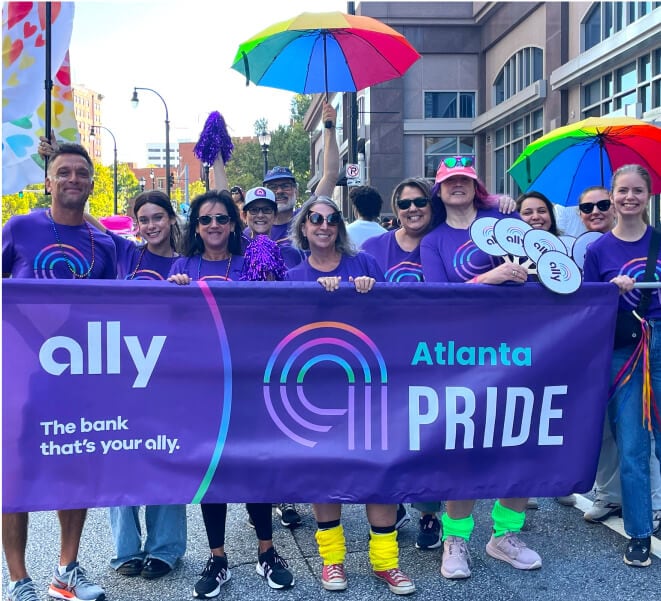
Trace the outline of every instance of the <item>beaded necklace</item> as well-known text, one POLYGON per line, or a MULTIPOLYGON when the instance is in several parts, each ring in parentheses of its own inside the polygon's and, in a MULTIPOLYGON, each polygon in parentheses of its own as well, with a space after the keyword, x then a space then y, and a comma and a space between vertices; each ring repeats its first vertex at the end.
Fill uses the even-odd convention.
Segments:
MULTIPOLYGON (((197 280, 199 281, 200 280, 202 261, 203 259, 201 253, 199 256, 197 275, 197 280)), ((228 280, 231 264, 232 259, 232 255, 230 254, 229 256, 227 268, 225 276, 225 280, 228 280)))
POLYGON ((76 279, 86 279, 90 277, 95 263, 95 249, 94 238, 92 230, 86 220, 84 223, 89 233, 91 250, 91 262, 88 270, 83 274, 78 274, 73 264, 65 253, 62 242, 59 237, 53 217, 50 209, 48 209, 47 214, 49 219, 60 251, 70 271, 76 279))
POLYGON ((136 265, 132 272, 126 279, 131 280, 135 278, 135 276, 139 269, 145 253, 147 249, 147 244, 145 244, 142 248, 136 265))

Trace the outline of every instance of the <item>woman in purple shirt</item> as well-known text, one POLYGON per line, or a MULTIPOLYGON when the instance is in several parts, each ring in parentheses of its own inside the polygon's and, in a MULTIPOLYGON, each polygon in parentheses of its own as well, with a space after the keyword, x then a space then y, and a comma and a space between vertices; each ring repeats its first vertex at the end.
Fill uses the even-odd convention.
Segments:
MULTIPOLYGON (((426 282, 464 282, 498 284, 509 281, 524 283, 528 277, 526 269, 510 262, 506 263, 479 250, 471 240, 469 229, 474 219, 485 216, 499 217, 499 212, 489 207, 489 196, 484 184, 480 181, 469 157, 449 157, 440 162, 431 194, 441 198, 447 214, 445 222, 428 234, 421 243, 421 254, 424 277, 426 282)), ((536 552, 528 548, 518 535, 524 525, 527 497, 496 500, 492 513, 494 532, 486 547, 488 555, 506 562, 518 569, 530 570, 541 567, 541 559, 536 552)), ((472 512, 475 500, 452 500, 446 502, 446 512, 442 515, 443 531, 443 552, 441 570, 443 576, 450 579, 468 578, 471 573, 468 545, 474 526, 472 512)))
MULTIPOLYGON (((645 343, 614 349, 611 370, 615 390, 608 404, 610 424, 615 434, 619 455, 623 518, 625 531, 630 537, 624 555, 624 561, 628 566, 645 567, 651 565, 650 550, 653 526, 649 464, 650 448, 650 431, 654 434, 656 455, 661 461, 661 423, 658 403, 661 398, 661 337, 657 331, 661 324, 661 306, 659 289, 655 289, 644 317, 649 331, 649 373, 644 375, 645 360, 637 354, 645 351, 645 343), (650 395, 643 395, 645 375, 650 377, 652 391, 650 395), (628 362, 636 357, 640 357, 630 367, 628 362)), ((635 281, 644 277, 654 227, 650 226, 647 211, 652 189, 650 174, 640 165, 624 165, 613 174, 610 196, 617 215, 617 225, 587 248, 584 266, 584 282, 613 282, 620 290, 619 311, 628 312, 636 309, 640 300, 641 290, 633 288, 635 281)), ((653 280, 661 281, 661 252, 656 259, 653 280)))
MULTIPOLYGON (((367 293, 372 289, 376 281, 384 281, 382 270, 372 256, 364 252, 357 252, 349 240, 341 212, 335 203, 328 197, 311 197, 303 206, 293 221, 291 232, 292 242, 298 249, 310 252, 307 262, 301 263, 288 271, 288 279, 294 281, 316 281, 330 292, 338 289, 343 281, 351 282, 358 292, 367 293)), ((397 594, 408 594, 415 591, 415 585, 399 568, 399 550, 395 526, 397 505, 368 504, 366 508, 370 529, 369 555, 374 575, 386 583, 391 591, 397 594)), ((341 503, 315 503, 313 507, 318 529, 315 535, 323 562, 321 582, 324 589, 333 591, 346 589, 348 585, 344 565, 346 553, 346 544, 341 523, 341 503)))

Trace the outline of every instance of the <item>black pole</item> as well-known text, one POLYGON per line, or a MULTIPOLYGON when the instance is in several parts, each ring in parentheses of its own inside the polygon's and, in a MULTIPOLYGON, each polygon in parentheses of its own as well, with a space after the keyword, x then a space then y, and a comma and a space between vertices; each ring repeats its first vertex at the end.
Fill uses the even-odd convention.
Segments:
MULTIPOLYGON (((323 48, 324 70, 325 98, 326 102, 328 102, 328 75, 327 60, 326 43, 327 33, 322 31, 323 41, 323 48)), ((324 123, 325 128, 329 129, 333 126, 332 122, 329 120, 324 123)))
MULTIPOLYGON (((349 106, 349 114, 348 153, 349 163, 353 164, 357 164, 358 128, 358 115, 357 92, 355 91, 350 93, 347 95, 349 106)), ((349 1, 347 4, 347 12, 351 15, 355 15, 355 6, 353 1, 349 1)))
MULTIPOLYGON (((53 83, 52 78, 51 55, 51 3, 46 1, 45 6, 45 97, 45 131, 44 135, 49 141, 52 127, 51 122, 51 99, 53 83)), ((48 166, 48 157, 44 157, 44 174, 46 177, 48 166)))
POLYGON ((210 173, 210 168, 209 164, 205 163, 203 164, 204 170, 204 178, 206 191, 209 192, 210 188, 210 181, 209 177, 210 173))
POLYGON ((114 171, 113 176, 114 176, 113 180, 114 196, 114 215, 118 215, 118 172, 117 149, 116 144, 114 144, 114 171))
POLYGON ((264 175, 265 177, 268 171, 268 146, 263 144, 262 149, 264 160, 264 175))

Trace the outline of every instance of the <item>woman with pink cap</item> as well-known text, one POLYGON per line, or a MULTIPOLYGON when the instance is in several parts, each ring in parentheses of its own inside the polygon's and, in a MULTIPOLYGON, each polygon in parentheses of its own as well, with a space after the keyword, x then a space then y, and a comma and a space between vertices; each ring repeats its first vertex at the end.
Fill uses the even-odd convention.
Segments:
MULTIPOLYGON (((471 240, 469 229, 475 219, 483 217, 499 217, 501 213, 495 208, 483 183, 479 180, 470 157, 449 157, 440 162, 431 192, 433 198, 439 196, 445 210, 445 220, 421 241, 421 257, 425 282, 439 282, 500 284, 506 282, 525 283, 528 274, 525 268, 497 257, 490 256, 478 249, 471 240)), ((541 567, 541 558, 518 537, 525 520, 526 498, 497 499, 492 512, 493 534, 486 547, 487 554, 520 569, 529 570, 541 567)), ((468 543, 474 527, 472 512, 475 500, 452 500, 446 502, 446 510, 442 517, 443 535, 442 575, 449 579, 467 578, 471 575, 468 543)))

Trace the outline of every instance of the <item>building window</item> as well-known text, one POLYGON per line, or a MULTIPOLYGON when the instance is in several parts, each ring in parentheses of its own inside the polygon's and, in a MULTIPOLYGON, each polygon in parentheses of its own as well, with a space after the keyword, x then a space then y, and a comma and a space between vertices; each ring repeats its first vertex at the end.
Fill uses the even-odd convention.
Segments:
POLYGON ((425 146, 425 170, 424 174, 426 178, 434 179, 439 164, 442 159, 451 156, 471 156, 474 160, 475 156, 475 138, 472 136, 425 136, 424 140, 425 146))
POLYGON ((629 2, 597 2, 588 13, 583 23, 584 45, 584 50, 588 50, 642 17, 661 7, 661 2, 629 2))
POLYGON ((543 135, 543 109, 538 109, 512 121, 504 127, 497 129, 495 133, 494 156, 495 194, 507 194, 515 198, 521 193, 520 189, 511 177, 507 174, 507 170, 519 156, 528 144, 543 135))
POLYGON ((493 87, 494 101, 496 106, 530 85, 534 82, 543 79, 543 53, 542 49, 534 47, 526 47, 512 56, 503 67, 494 81, 493 87))
POLYGON ((626 110, 627 105, 633 105, 639 102, 642 113, 661 107, 661 49, 657 48, 633 61, 611 71, 584 85, 581 94, 583 118, 609 115, 616 111, 626 110))
POLYGON ((447 91, 445 92, 424 92, 424 118, 475 118, 475 92, 455 91, 447 91))

